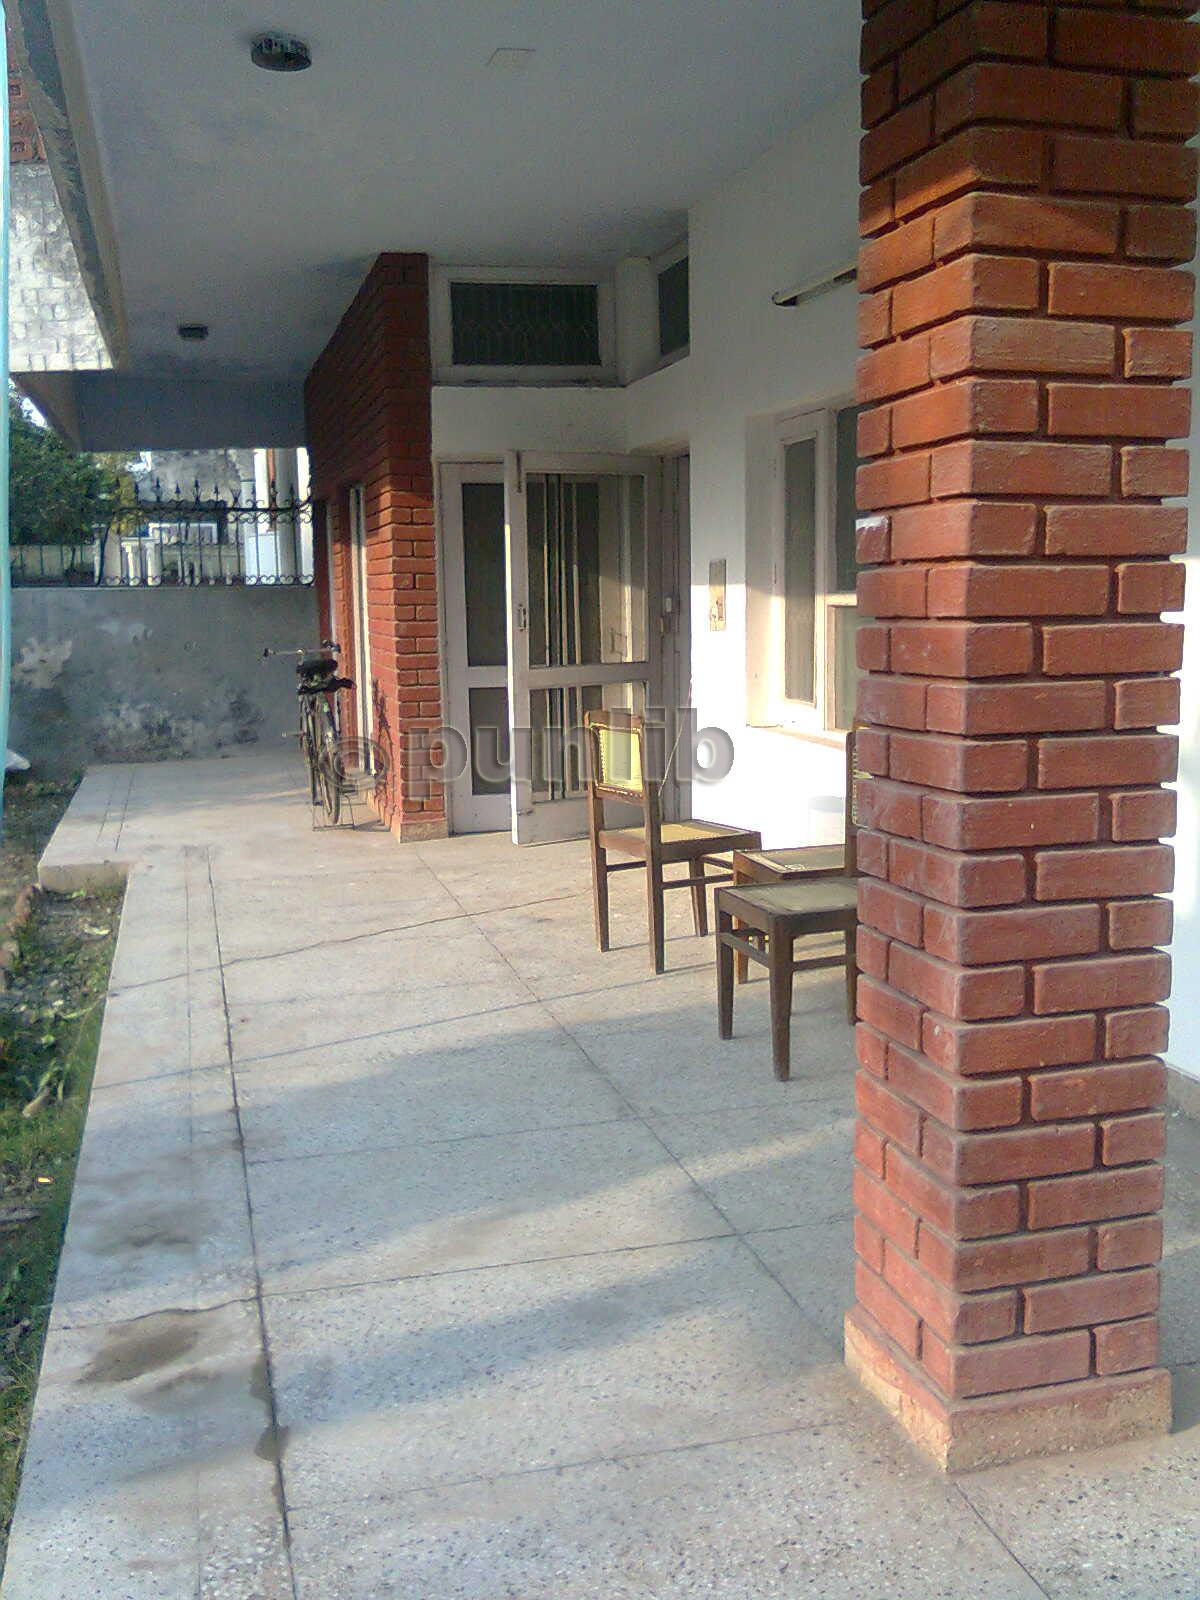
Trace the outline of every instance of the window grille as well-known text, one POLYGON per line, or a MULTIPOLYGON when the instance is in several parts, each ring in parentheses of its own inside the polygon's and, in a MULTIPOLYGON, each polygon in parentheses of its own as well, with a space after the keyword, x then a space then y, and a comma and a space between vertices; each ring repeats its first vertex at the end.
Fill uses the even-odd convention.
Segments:
POLYGON ((596 367, 601 364, 598 284, 592 283, 451 282, 450 289, 453 363, 459 367, 596 367))

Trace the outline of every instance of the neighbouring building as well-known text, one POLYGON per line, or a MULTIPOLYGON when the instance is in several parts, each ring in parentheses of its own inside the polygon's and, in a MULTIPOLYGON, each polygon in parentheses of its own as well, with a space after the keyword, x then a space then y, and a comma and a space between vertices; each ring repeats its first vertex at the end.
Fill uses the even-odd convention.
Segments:
POLYGON ((605 8, 563 3, 530 37, 475 0, 436 21, 354 0, 312 38, 312 71, 263 74, 219 11, 171 8, 149 43, 129 0, 16 0, 24 79, 52 113, 51 166, 74 175, 75 234, 94 243, 97 316, 128 342, 114 371, 24 373, 37 404, 89 448, 308 447, 321 604, 359 686, 347 714, 391 754, 383 811, 399 839, 509 827, 522 843, 580 832, 580 776, 568 733, 589 706, 689 709, 709 735, 667 796, 678 809, 762 829, 768 845, 829 840, 842 828, 845 732, 861 722, 858 1303, 848 1322, 847 1359, 929 1450, 950 1465, 1163 1428, 1169 1385, 1156 1356, 1165 1066, 1200 1077, 1200 1024, 1179 1006, 1167 1046, 1168 944, 1182 994, 1200 977, 1200 769, 1195 628, 1185 632, 1195 191, 1199 33, 1174 0, 866 0, 864 11, 811 1, 644 7, 635 35, 605 8))

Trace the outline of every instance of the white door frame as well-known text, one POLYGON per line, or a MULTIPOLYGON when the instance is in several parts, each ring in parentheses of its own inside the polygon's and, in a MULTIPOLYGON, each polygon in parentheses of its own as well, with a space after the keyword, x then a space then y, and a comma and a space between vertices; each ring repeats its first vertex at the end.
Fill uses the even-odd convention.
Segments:
POLYGON ((690 518, 690 456, 686 447, 661 457, 661 495, 660 562, 662 593, 661 616, 661 684, 668 720, 668 738, 674 742, 674 755, 667 772, 662 795, 663 816, 669 820, 685 820, 692 816, 692 786, 687 759, 688 727, 680 725, 692 708, 690 518))
POLYGON ((659 509, 660 460, 654 457, 607 453, 541 453, 508 451, 504 459, 508 593, 508 670, 510 746, 515 761, 511 789, 513 842, 527 844, 582 836, 586 829, 586 802, 584 798, 536 802, 532 791, 530 750, 531 696, 533 690, 640 682, 646 685, 647 705, 653 705, 661 692, 661 558, 655 547, 663 529, 659 509), (529 595, 526 481, 529 473, 640 476, 644 479, 646 658, 637 661, 565 667, 532 667, 529 661, 528 599, 529 595))
POLYGON ((503 483, 503 468, 500 462, 455 462, 443 462, 439 468, 439 528, 443 642, 446 692, 444 697, 450 726, 463 740, 463 750, 454 752, 455 763, 447 785, 450 827, 454 833, 494 832, 508 829, 512 823, 509 793, 476 795, 473 786, 471 748, 470 689, 507 687, 507 666, 470 667, 468 657, 462 488, 465 483, 503 483))

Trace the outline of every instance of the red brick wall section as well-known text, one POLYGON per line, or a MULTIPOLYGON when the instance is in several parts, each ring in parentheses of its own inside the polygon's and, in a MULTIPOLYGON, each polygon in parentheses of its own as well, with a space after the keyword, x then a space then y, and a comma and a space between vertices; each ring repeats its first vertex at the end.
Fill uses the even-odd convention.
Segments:
POLYGON ((951 1410, 956 1401, 1139 1371, 1156 1364, 1164 1077, 1171 915, 1173 795, 1178 695, 1182 626, 1161 618, 1181 605, 1186 511, 1162 501, 1186 490, 1191 339, 1194 215, 1198 29, 1172 0, 1068 4, 867 0, 863 40, 861 397, 860 608, 875 619, 860 634, 864 760, 860 964, 857 1323, 951 1410))
POLYGON ((389 752, 389 775, 382 803, 388 822, 402 838, 428 836, 446 832, 445 792, 422 757, 427 734, 441 724, 431 442, 431 368, 428 309, 428 262, 422 254, 381 254, 308 378, 305 393, 314 500, 323 501, 334 545, 329 577, 331 616, 349 674, 354 677, 349 492, 356 483, 365 486, 369 647, 376 736, 389 752))

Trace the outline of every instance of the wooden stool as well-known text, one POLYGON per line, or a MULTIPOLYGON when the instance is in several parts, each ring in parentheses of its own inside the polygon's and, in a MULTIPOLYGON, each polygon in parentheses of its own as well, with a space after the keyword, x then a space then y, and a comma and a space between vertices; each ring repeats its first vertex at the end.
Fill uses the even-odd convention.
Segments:
POLYGON ((782 1082, 790 1077, 790 1022, 794 971, 845 964, 848 1016, 852 1026, 855 1020, 857 885, 853 878, 843 876, 792 880, 772 885, 718 889, 715 894, 719 1037, 732 1038, 735 954, 767 966, 770 989, 772 1048, 775 1077, 782 1082), (794 959, 795 939, 825 932, 842 932, 845 940, 845 954, 794 959))
MULTIPOLYGON (((843 843, 825 845, 791 847, 759 851, 735 850, 732 856, 732 880, 735 886, 757 883, 773 883, 811 876, 820 877, 838 876, 846 873, 846 851, 843 843)), ((738 984, 748 982, 749 958, 739 951, 736 958, 736 975, 738 984)))

